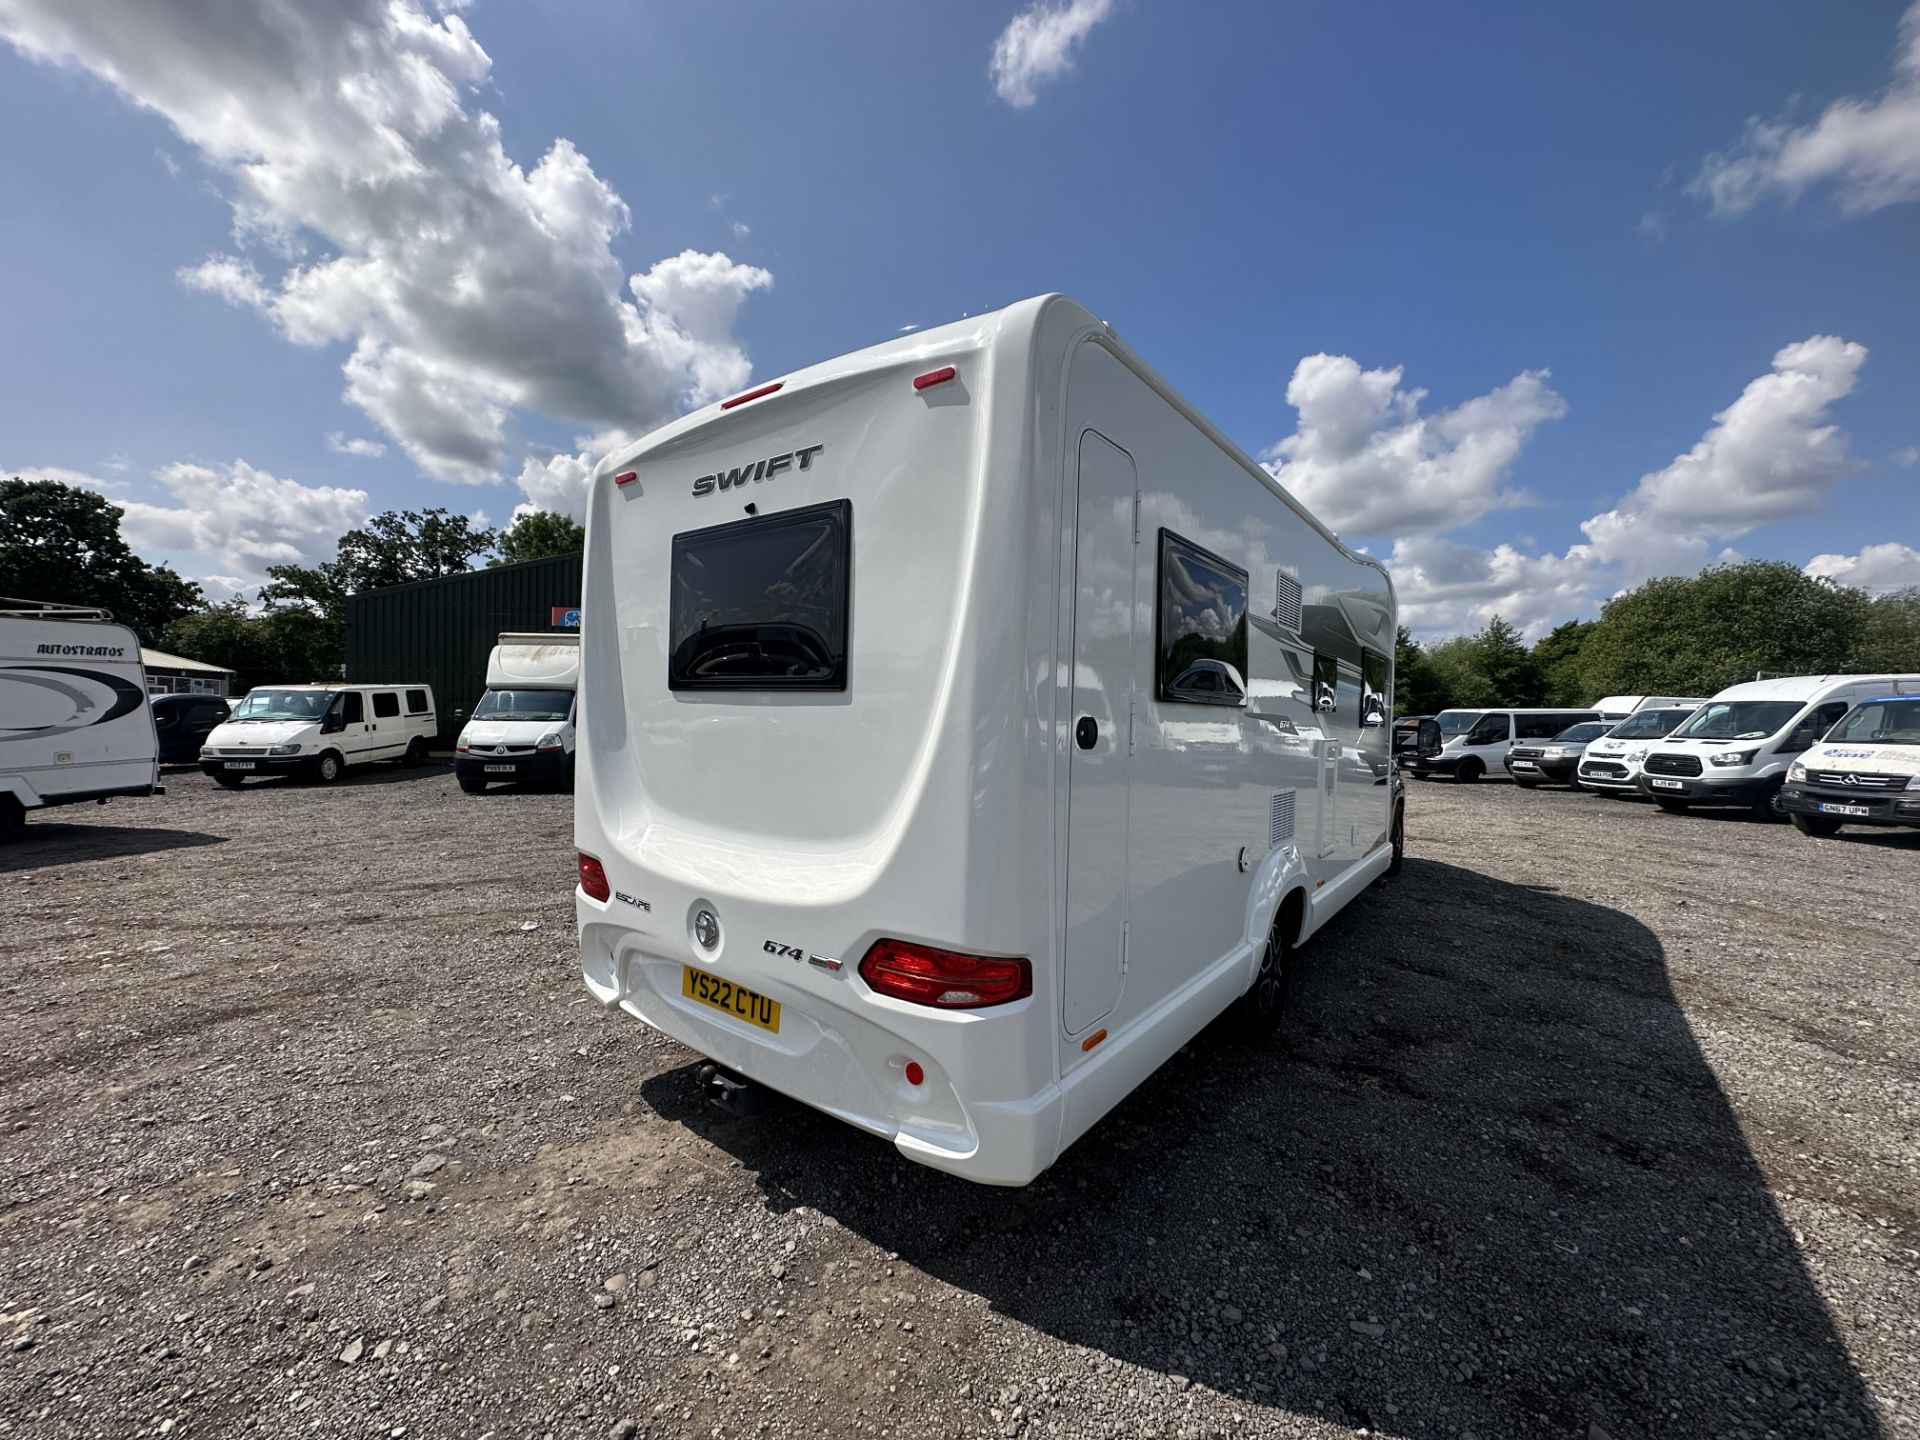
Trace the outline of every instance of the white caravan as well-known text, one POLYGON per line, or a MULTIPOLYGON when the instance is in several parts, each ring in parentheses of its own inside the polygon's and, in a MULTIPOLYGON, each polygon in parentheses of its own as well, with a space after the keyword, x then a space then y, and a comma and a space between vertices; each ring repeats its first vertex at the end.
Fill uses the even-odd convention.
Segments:
POLYGON ((1908 685, 1891 693, 1865 697, 1820 741, 1790 765, 1782 798, 1784 808, 1802 834, 1830 837, 1847 824, 1887 827, 1920 828, 1920 685, 1908 685))
POLYGON ((1643 695, 1613 695, 1603 697, 1590 707, 1603 717, 1626 716, 1650 708, 1685 708, 1689 710, 1704 702, 1706 697, 1643 695))
POLYGON ((1434 716, 1443 745, 1435 754, 1417 754, 1402 759, 1403 767, 1421 779, 1438 773, 1470 784, 1492 774, 1509 774, 1508 754, 1516 743, 1549 740, 1575 724, 1602 718, 1596 710, 1502 707, 1486 709, 1447 709, 1434 716))
POLYGON ((1640 794, 1639 779, 1641 765, 1655 742, 1666 737, 1697 710, 1697 703, 1672 706, 1648 705, 1635 710, 1603 736, 1589 743, 1580 758, 1575 777, 1581 787, 1613 795, 1640 794))
POLYGON ((1920 686, 1920 674, 1896 675, 1833 675, 1782 677, 1735 685, 1717 694, 1650 751, 1644 761, 1639 784, 1664 810, 1683 811, 1694 806, 1740 806, 1765 819, 1783 819, 1787 814, 1781 794, 1790 764, 1818 741, 1854 704, 1872 696, 1920 686))
POLYGON ((123 797, 165 793, 158 780, 157 744, 137 638, 125 627, 110 623, 102 611, 0 600, 0 662, 0 836, 17 829, 30 809, 123 797))
POLYGON ((432 690, 426 685, 344 683, 260 686, 234 705, 230 719, 210 732, 200 754, 201 770, 229 789, 262 775, 294 773, 325 784, 338 780, 348 766, 385 759, 409 766, 424 763, 438 727, 432 690))
POLYGON ((577 816, 581 962, 589 991, 726 1067, 890 1140, 908 1158, 985 1183, 1027 1183, 1213 1018, 1234 1005, 1255 1031, 1276 1021, 1294 949, 1398 860, 1403 817, 1387 754, 1396 604, 1381 565, 1346 549, 1085 308, 1050 295, 799 371, 669 424, 602 463, 588 495, 577 816))
POLYGON ((485 692, 455 743, 455 768, 459 786, 468 793, 480 793, 494 780, 572 785, 575 761, 575 695, 579 670, 580 638, 577 632, 561 633, 502 633, 489 658, 485 692))

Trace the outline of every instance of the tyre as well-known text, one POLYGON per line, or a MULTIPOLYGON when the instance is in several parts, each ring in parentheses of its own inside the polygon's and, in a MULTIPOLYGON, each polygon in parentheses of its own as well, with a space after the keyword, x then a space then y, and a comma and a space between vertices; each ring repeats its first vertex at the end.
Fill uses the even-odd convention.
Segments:
POLYGON ((462 774, 457 776, 458 785, 462 791, 468 794, 481 794, 487 789, 487 783, 482 775, 462 774))
POLYGON ((321 784, 331 785, 340 779, 345 767, 343 758, 336 752, 328 750, 320 755, 314 765, 312 775, 315 781, 321 784))
POLYGON ((1277 1032, 1286 1009, 1292 981, 1296 952, 1291 941, 1291 934, 1298 924, 1299 910, 1297 903, 1283 902, 1263 951, 1259 969, 1250 988, 1236 1003, 1233 1014, 1234 1028, 1243 1040, 1255 1042, 1270 1038, 1277 1032))
POLYGON ((1405 824, 1404 805, 1395 807, 1391 826, 1390 837, 1392 852, 1390 863, 1385 872, 1387 876, 1397 876, 1402 870, 1405 852, 1405 824))
POLYGON ((25 819, 24 809, 13 795, 0 795, 0 841, 4 841, 20 834, 24 827, 25 819))
POLYGON ((410 740, 406 750, 400 761, 401 766, 410 768, 417 767, 425 763, 427 756, 425 740, 417 736, 410 740))
POLYGON ((1468 758, 1460 763, 1456 771, 1456 779, 1462 783, 1476 783, 1485 773, 1485 764, 1476 758, 1468 758))
POLYGON ((1796 813, 1790 817, 1793 825, 1801 834, 1817 837, 1829 837, 1835 835, 1842 827, 1843 822, 1831 817, 1796 813))
POLYGON ((1776 822, 1789 818, 1783 800, 1783 779, 1775 779, 1763 788, 1752 804, 1750 813, 1757 821, 1776 822))
POLYGON ((1689 808, 1690 802, 1684 799, 1655 796, 1655 803, 1665 812, 1677 814, 1685 813, 1689 808))
POLYGON ((232 774, 216 771, 213 776, 215 783, 223 788, 232 789, 240 788, 244 783, 244 776, 239 774, 232 774))

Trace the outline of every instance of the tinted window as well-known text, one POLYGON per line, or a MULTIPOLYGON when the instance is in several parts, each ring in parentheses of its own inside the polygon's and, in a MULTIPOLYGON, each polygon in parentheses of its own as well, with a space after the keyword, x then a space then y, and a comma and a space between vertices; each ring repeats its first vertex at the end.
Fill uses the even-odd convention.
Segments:
POLYGON ((1244 705, 1247 664, 1247 572, 1164 529, 1160 533, 1157 674, 1158 698, 1189 703, 1244 705))
POLYGON ((847 681, 851 506, 844 500, 675 536, 671 550, 669 689, 776 689, 845 690, 847 681))
POLYGON ((1507 741, 1510 731, 1510 716, 1504 712, 1484 714, 1467 735, 1463 743, 1467 745, 1483 745, 1507 741))
POLYGON ((1848 708, 1847 702, 1830 702, 1819 707, 1801 720, 1778 748, 1778 753, 1796 753, 1811 747, 1843 716, 1848 708))
POLYGON ((1362 650, 1362 690, 1360 723, 1364 725, 1385 723, 1391 710, 1391 700, 1388 683, 1388 667, 1385 657, 1369 650, 1362 650))
POLYGON ((1588 743, 1607 733, 1610 728, 1610 723, 1605 721, 1583 721, 1557 733, 1553 738, 1557 741, 1569 744, 1581 744, 1588 743))
POLYGON ((341 697, 343 719, 349 724, 362 723, 365 717, 361 692, 350 691, 344 693, 341 697))
POLYGON ((377 718, 397 718, 400 714, 400 696, 394 692, 381 691, 373 693, 372 698, 373 715, 377 718))
POLYGON ((1824 738, 1830 742, 1920 745, 1920 696, 1910 699, 1885 699, 1869 702, 1855 709, 1824 738))
POLYGON ((1569 725, 1576 718, 1557 714, 1539 715, 1520 714, 1514 717, 1514 737, 1520 740, 1551 738, 1569 725))
POLYGON ((1684 710, 1669 710, 1642 710, 1622 721, 1609 732, 1610 739, 1644 739, 1665 737, 1691 712, 1684 710))
POLYGON ((406 706, 408 714, 424 714, 430 709, 427 693, 424 689, 408 689, 406 693, 406 706))

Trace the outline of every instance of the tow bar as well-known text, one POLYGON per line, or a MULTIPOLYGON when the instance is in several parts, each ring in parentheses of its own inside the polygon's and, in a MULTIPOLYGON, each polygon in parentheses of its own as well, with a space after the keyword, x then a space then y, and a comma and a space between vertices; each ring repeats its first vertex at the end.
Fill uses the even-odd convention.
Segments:
POLYGON ((765 1097, 763 1089, 746 1078, 709 1062, 701 1065, 696 1073, 696 1079, 706 1099, 728 1113, 740 1117, 755 1115, 761 1111, 765 1097))

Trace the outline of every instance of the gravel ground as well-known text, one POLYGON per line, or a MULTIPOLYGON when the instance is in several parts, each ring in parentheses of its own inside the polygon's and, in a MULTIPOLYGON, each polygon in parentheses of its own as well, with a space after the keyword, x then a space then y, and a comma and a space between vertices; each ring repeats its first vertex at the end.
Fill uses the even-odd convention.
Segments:
POLYGON ((1202 1036, 1027 1191, 982 1190, 904 1163, 885 1145, 793 1105, 737 1120, 697 1100, 689 1053, 584 999, 573 953, 568 797, 509 793, 467 798, 442 766, 363 773, 330 791, 269 782, 230 795, 186 771, 165 799, 41 816, 0 858, 0 1435, 648 1436, 883 1435, 1578 1437, 1920 1435, 1920 1025, 1920 835, 1807 840, 1788 828, 1553 791, 1415 784, 1405 874, 1354 906, 1305 952, 1284 1043, 1252 1051, 1202 1036))

